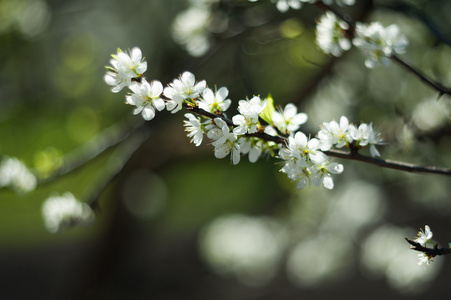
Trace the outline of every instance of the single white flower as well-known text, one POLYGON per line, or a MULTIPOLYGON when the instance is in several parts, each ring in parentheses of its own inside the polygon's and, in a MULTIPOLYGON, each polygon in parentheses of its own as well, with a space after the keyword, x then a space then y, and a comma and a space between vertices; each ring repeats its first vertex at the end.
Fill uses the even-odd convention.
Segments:
POLYGON ((288 144, 286 150, 281 152, 287 152, 288 156, 293 157, 299 159, 304 158, 308 161, 311 160, 314 164, 318 164, 322 163, 327 160, 327 156, 319 150, 320 146, 319 140, 315 138, 311 139, 308 139, 305 134, 301 132, 297 132, 294 137, 290 136, 288 139, 288 144))
POLYGON ((331 54, 337 57, 341 56, 343 52, 349 50, 351 47, 351 43, 350 39, 346 35, 346 30, 350 28, 347 23, 338 19, 334 13, 330 12, 326 12, 320 19, 317 25, 316 30, 316 41, 318 45, 323 52, 327 54, 331 54))
POLYGON ((352 137, 356 142, 357 146, 369 146, 370 153, 373 157, 380 156, 380 154, 375 145, 380 145, 384 144, 383 140, 380 136, 380 132, 374 129, 371 122, 370 124, 362 123, 356 130, 354 126, 354 129, 350 133, 352 137))
POLYGON ((299 129, 300 126, 306 122, 308 118, 307 114, 303 113, 297 113, 297 107, 293 104, 290 103, 285 106, 283 112, 274 111, 272 116, 272 120, 274 124, 282 133, 293 132, 299 129))
POLYGON ((380 23, 374 22, 369 25, 358 23, 356 26, 355 37, 352 43, 363 52, 365 56, 365 65, 369 68, 373 68, 378 64, 386 65, 390 63, 390 57, 396 53, 401 54, 405 52, 405 49, 408 44, 407 38, 401 34, 398 26, 394 24, 384 28, 380 23))
POLYGON ((29 192, 35 189, 37 184, 37 180, 34 174, 18 159, 14 157, 7 157, 2 160, 0 167, 0 187, 8 187, 13 189, 18 192, 29 192))
POLYGON ((249 100, 240 100, 239 103, 238 110, 242 116, 250 116, 254 117, 255 115, 258 119, 258 116, 263 110, 266 107, 267 101, 265 100, 262 101, 259 96, 255 96, 249 100))
POLYGON ((344 168, 342 164, 334 163, 329 162, 331 161, 326 161, 322 163, 314 166, 313 171, 313 173, 311 177, 311 181, 312 181, 314 185, 318 186, 322 183, 325 188, 329 189, 333 189, 334 185, 332 174, 338 174, 342 173, 344 168))
POLYGON ((215 118, 214 121, 221 130, 220 137, 211 144, 215 147, 214 153, 216 158, 221 159, 225 157, 229 154, 231 154, 231 160, 234 165, 238 164, 240 160, 240 147, 237 141, 237 135, 229 130, 230 129, 225 121, 219 118, 215 118))
POLYGON ((144 78, 141 83, 137 82, 129 86, 130 90, 134 93, 126 97, 126 103, 132 105, 137 106, 133 113, 136 115, 142 113, 143 118, 146 120, 152 120, 155 115, 155 110, 162 111, 165 107, 164 99, 160 98, 163 91, 163 85, 158 81, 153 81, 149 84, 144 78))
POLYGON ((351 133, 355 133, 355 126, 351 125, 346 117, 342 116, 340 119, 340 124, 335 121, 328 122, 324 122, 322 128, 318 133, 318 137, 320 141, 321 150, 326 151, 330 149, 334 146, 340 148, 349 144, 353 142, 353 137, 351 133))
POLYGON ((137 78, 141 77, 143 73, 147 70, 147 62, 143 59, 141 50, 137 47, 134 47, 128 54, 119 49, 116 55, 112 55, 113 59, 110 60, 110 64, 114 67, 107 67, 108 71, 104 78, 105 82, 109 85, 113 86, 112 91, 116 93, 123 89, 125 87, 131 85, 131 78, 137 78))
POLYGON ((233 116, 232 120, 234 125, 236 125, 236 126, 233 130, 234 133, 238 135, 243 135, 247 133, 253 133, 257 132, 258 126, 258 115, 254 114, 250 115, 243 115, 240 114, 233 116))
POLYGON ((419 261, 418 260, 418 265, 422 265, 423 263, 427 265, 425 266, 429 266, 429 265, 432 260, 432 258, 428 256, 428 255, 423 252, 419 252, 417 256, 419 261))
POLYGON ((214 93, 210 88, 206 88, 203 92, 201 97, 198 102, 199 104, 199 108, 212 113, 223 112, 227 110, 231 104, 231 99, 226 99, 228 95, 229 91, 226 87, 222 87, 214 93))
POLYGON ((188 72, 184 72, 178 79, 176 79, 165 88, 163 93, 166 97, 170 99, 166 105, 167 109, 173 113, 181 110, 183 101, 187 99, 194 99, 198 98, 201 93, 206 89, 206 83, 205 79, 197 83, 196 84, 195 77, 192 73, 188 72))
POLYGON ((48 231, 54 233, 71 226, 87 224, 94 220, 94 215, 91 209, 88 205, 77 200, 72 193, 67 192, 62 195, 54 195, 46 199, 42 207, 42 214, 46 227, 48 231))
POLYGON ((422 246, 426 246, 427 243, 432 241, 429 240, 433 237, 433 233, 428 225, 425 225, 425 229, 424 232, 421 228, 417 235, 418 236, 414 241, 422 245, 422 246))
POLYGON ((191 142, 195 144, 195 146, 199 146, 202 142, 203 138, 203 134, 202 125, 199 118, 195 117, 192 113, 188 113, 184 115, 186 116, 184 117, 188 118, 188 122, 186 119, 184 122, 185 129, 188 133, 188 137, 192 138, 191 142))

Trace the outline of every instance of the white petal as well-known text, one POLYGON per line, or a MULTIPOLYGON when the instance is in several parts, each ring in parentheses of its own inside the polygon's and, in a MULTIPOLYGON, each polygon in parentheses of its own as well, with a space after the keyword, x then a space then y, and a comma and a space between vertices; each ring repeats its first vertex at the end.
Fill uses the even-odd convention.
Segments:
POLYGON ((333 179, 329 174, 328 176, 326 175, 323 179, 323 184, 325 188, 329 189, 333 189, 334 185, 333 179))
POLYGON ((227 88, 225 87, 221 87, 216 93, 216 97, 218 101, 219 102, 223 102, 221 101, 225 100, 228 95, 229 92, 227 88))
POLYGON ((158 99, 154 99, 153 101, 153 105, 158 111, 162 111, 165 107, 165 103, 163 99, 159 98, 158 99))
POLYGON ((155 111, 151 105, 147 105, 144 109, 143 108, 142 115, 145 120, 152 120, 155 116, 155 111))
POLYGON ((159 81, 152 81, 150 85, 150 91, 151 89, 150 95, 152 98, 159 97, 163 91, 163 86, 161 82, 159 81))
POLYGON ((215 147, 214 153, 216 158, 221 159, 227 156, 230 152, 230 146, 227 144, 222 144, 222 145, 215 147))

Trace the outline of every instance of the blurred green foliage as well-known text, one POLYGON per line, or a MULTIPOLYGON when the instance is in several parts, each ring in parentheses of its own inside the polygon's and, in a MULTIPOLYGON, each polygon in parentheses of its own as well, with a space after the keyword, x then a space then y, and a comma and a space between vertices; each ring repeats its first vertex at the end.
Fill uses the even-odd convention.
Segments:
MULTIPOLYGON (((65 157, 98 137, 106 129, 123 121, 139 122, 140 116, 130 117, 133 109, 125 105, 124 92, 113 94, 103 80, 106 65, 117 48, 126 49, 139 45, 148 61, 147 79, 157 79, 166 84, 186 69, 195 73, 197 79, 205 79, 210 86, 227 86, 234 106, 241 99, 255 95, 272 95, 276 106, 292 102, 309 115, 309 121, 302 129, 314 135, 322 123, 345 115, 355 123, 372 122, 383 134, 387 144, 381 152, 384 158, 429 165, 450 166, 449 96, 436 100, 436 93, 396 65, 370 70, 364 68, 362 55, 355 48, 340 58, 332 58, 321 53, 315 44, 315 21, 321 12, 312 6, 280 15, 271 2, 222 1, 222 9, 229 17, 230 33, 213 35, 213 48, 204 57, 192 58, 170 38, 173 18, 188 5, 188 1, 88 1, 0 0, 0 154, 19 158, 44 178, 63 165, 65 157), (253 26, 249 16, 265 21, 253 26)), ((400 226, 423 226, 425 222, 434 222, 445 237, 451 235, 447 220, 451 212, 449 179, 430 175, 411 175, 354 162, 345 162, 345 175, 336 179, 337 191, 294 191, 294 185, 278 172, 280 165, 270 158, 251 165, 244 156, 238 166, 232 166, 227 159, 217 160, 210 144, 196 149, 184 135, 181 116, 162 111, 150 126, 150 137, 129 160, 120 174, 114 177, 115 154, 120 153, 120 146, 106 151, 74 171, 42 185, 30 194, 17 194, 6 189, 0 190, 0 254, 20 248, 31 258, 35 248, 60 246, 63 253, 65 245, 98 243, 113 236, 123 239, 123 246, 137 252, 143 234, 166 250, 175 249, 173 239, 191 238, 186 251, 195 251, 197 235, 209 222, 222 215, 235 213, 270 216, 294 228, 292 244, 316 230, 335 233, 330 227, 340 227, 340 220, 328 227, 321 223, 334 208, 333 204, 353 181, 361 180, 373 187, 381 206, 389 206, 384 216, 360 227, 352 237, 343 237, 358 245, 365 236, 359 232, 370 232, 379 224, 394 223, 400 226), (69 191, 82 201, 88 201, 99 192, 97 222, 91 227, 71 229, 53 236, 46 231, 41 216, 41 204, 54 191, 61 193, 69 191), (318 200, 318 210, 311 204, 318 200)), ((380 21, 385 24, 397 23, 411 42, 405 57, 428 75, 450 86, 451 51, 446 41, 442 41, 416 16, 395 8, 397 3, 408 3, 434 22, 441 36, 450 37, 451 9, 449 1, 375 1, 371 11, 362 11, 366 4, 360 3, 348 10, 351 15, 380 21)), ((123 261, 117 258, 118 270, 123 261)), ((223 289, 228 283, 217 284, 223 289)))

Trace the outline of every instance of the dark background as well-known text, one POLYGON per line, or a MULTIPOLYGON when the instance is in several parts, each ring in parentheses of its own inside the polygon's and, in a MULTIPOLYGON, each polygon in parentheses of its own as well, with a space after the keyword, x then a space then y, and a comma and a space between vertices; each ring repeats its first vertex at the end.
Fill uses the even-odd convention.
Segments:
MULTIPOLYGON (((233 103, 228 114, 233 116, 238 100, 257 95, 265 97, 271 92, 276 104, 294 103, 310 117, 301 130, 314 136, 321 124, 346 115, 353 123, 370 122, 379 129, 388 145, 378 147, 384 158, 425 165, 450 166, 449 97, 442 97, 397 65, 365 70, 363 57, 356 48, 339 58, 324 56, 315 44, 315 22, 322 13, 316 6, 306 5, 301 9, 280 13, 270 1, 212 1, 210 27, 199 30, 211 44, 203 56, 192 56, 173 39, 173 21, 195 1, 88 1, 0 0, 0 153, 18 157, 43 178, 52 178, 29 194, 18 194, 6 189, 0 190, 0 299, 238 299, 419 299, 449 296, 450 263, 448 257, 437 257, 429 267, 417 266, 416 253, 410 250, 403 237, 414 238, 419 228, 429 224, 434 233, 434 240, 444 247, 451 239, 451 207, 449 178, 436 175, 415 175, 344 160, 345 172, 335 178, 336 187, 332 192, 317 186, 298 191, 279 170, 278 159, 263 158, 253 165, 244 156, 237 167, 214 157, 213 148, 206 139, 198 149, 184 136, 183 112, 173 115, 164 110, 136 132, 128 128, 140 127, 141 117, 132 115, 132 107, 124 105, 126 90, 114 95, 103 81, 104 67, 118 47, 124 50, 139 46, 148 62, 147 78, 167 84, 185 70, 193 72, 199 80, 205 79, 210 87, 228 86, 233 103), (82 201, 95 204, 96 223, 88 227, 73 228, 54 234, 46 232, 41 215, 42 202, 54 191, 61 193, 69 191, 82 201), (114 145, 114 135, 105 134, 105 130, 120 135, 130 131, 131 137, 90 159, 88 154, 105 140, 114 145), (51 176, 69 157, 72 165, 82 165, 63 176, 51 176), (204 245, 223 245, 212 248, 204 245)), ((359 1, 354 7, 337 7, 358 20, 379 21, 386 26, 395 22, 410 41, 405 58, 427 75, 447 85, 451 84, 450 35, 450 2, 438 1, 359 1)))

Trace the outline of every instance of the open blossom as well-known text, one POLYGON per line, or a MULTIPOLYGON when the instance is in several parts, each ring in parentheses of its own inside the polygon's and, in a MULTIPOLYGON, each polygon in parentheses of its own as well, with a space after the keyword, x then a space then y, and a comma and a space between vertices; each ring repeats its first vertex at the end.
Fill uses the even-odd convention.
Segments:
POLYGON ((313 169, 313 173, 311 177, 311 181, 312 181, 314 185, 318 186, 322 183, 325 188, 329 189, 333 189, 334 185, 332 174, 338 174, 342 173, 344 168, 342 164, 335 163, 328 161, 323 162, 323 163, 316 165, 311 169, 313 169))
POLYGON ((294 137, 290 136, 288 139, 288 144, 286 148, 282 148, 279 154, 284 160, 286 156, 287 157, 293 157, 299 159, 303 158, 308 161, 309 160, 316 164, 319 164, 325 161, 327 157, 324 153, 319 150, 320 146, 319 140, 315 138, 309 140, 303 132, 297 132, 294 137))
POLYGON ((351 132, 351 136, 356 142, 357 146, 369 146, 370 153, 373 157, 380 156, 380 154, 375 145, 380 145, 384 144, 383 140, 380 136, 379 132, 373 128, 372 123, 368 124, 362 123, 359 127, 351 132))
POLYGON ((257 132, 258 126, 258 116, 263 110, 266 106, 266 101, 261 101, 260 97, 256 96, 249 100, 240 100, 238 110, 240 114, 234 116, 232 119, 233 123, 237 126, 234 129, 234 133, 241 135, 247 133, 253 133, 257 132))
POLYGON ((219 133, 218 138, 212 144, 215 148, 214 152, 216 158, 221 159, 225 157, 229 154, 231 154, 231 160, 234 165, 238 164, 240 160, 240 147, 237 141, 237 135, 229 130, 230 129, 225 121, 219 118, 215 118, 214 121, 217 127, 221 129, 219 133))
POLYGON ((162 84, 158 81, 154 81, 149 84, 144 78, 141 83, 137 82, 129 86, 130 90, 132 90, 133 94, 126 97, 126 103, 131 105, 135 105, 137 107, 134 111, 134 115, 141 113, 145 120, 152 120, 155 115, 155 110, 162 111, 165 107, 164 99, 160 98, 163 88, 162 84))
POLYGON ((274 111, 272 116, 272 120, 274 124, 282 133, 293 132, 299 129, 300 126, 306 122, 308 118, 307 114, 303 113, 297 113, 297 107, 293 104, 289 103, 284 108, 283 112, 274 111))
POLYGON ((1 162, 0 167, 0 187, 9 187, 19 192, 27 192, 31 191, 35 189, 37 184, 37 180, 34 174, 28 170, 28 168, 18 159, 14 157, 7 157, 1 162))
POLYGON ((198 102, 200 108, 207 111, 212 113, 223 112, 227 110, 231 104, 231 99, 226 99, 228 95, 229 91, 226 87, 222 87, 214 93, 210 88, 206 88, 202 94, 202 95, 198 102))
POLYGON ((290 180, 297 181, 297 189, 303 189, 307 183, 312 182, 316 185, 318 185, 322 182, 326 188, 333 188, 333 181, 331 182, 330 174, 335 172, 339 174, 340 168, 332 164, 328 164, 326 155, 319 150, 319 140, 315 139, 308 139, 303 132, 297 132, 295 136, 289 136, 286 148, 279 149, 279 158, 280 158, 286 161, 284 165, 280 171, 287 174, 287 175, 290 180))
POLYGON ((104 78, 105 82, 109 85, 113 86, 112 90, 115 94, 125 87, 130 85, 132 78, 139 78, 147 69, 147 62, 143 59, 141 50, 137 47, 134 47, 128 54, 119 49, 116 55, 112 55, 113 59, 109 60, 112 67, 107 67, 108 71, 104 78))
POLYGON ((205 79, 197 83, 196 84, 195 77, 192 73, 188 72, 184 72, 179 79, 175 79, 169 86, 164 89, 164 95, 170 99, 166 104, 167 109, 173 113, 181 110, 183 101, 187 99, 194 99, 198 98, 201 93, 206 89, 206 83, 205 79))
POLYGON ((430 240, 433 236, 433 234, 429 226, 425 224, 425 228, 424 232, 421 228, 417 235, 417 238, 413 240, 423 246, 427 245, 425 244, 431 241, 430 240))
POLYGON ((396 53, 401 54, 405 52, 405 49, 408 43, 406 37, 401 34, 398 26, 394 24, 384 28, 380 23, 374 22, 369 25, 358 23, 355 32, 356 36, 353 41, 353 44, 357 47, 362 50, 366 58, 365 63, 366 67, 373 68, 378 64, 386 65, 390 63, 390 57, 396 53))
POLYGON ((77 200, 72 193, 67 192, 62 195, 54 195, 46 199, 42 207, 42 214, 46 227, 48 231, 54 233, 71 226, 78 225, 87 224, 94 220, 94 215, 91 209, 88 205, 77 200))
POLYGON ((316 41, 318 45, 323 52, 327 54, 331 54, 336 57, 341 56, 343 52, 349 50, 351 47, 351 43, 350 39, 346 35, 346 31, 349 27, 347 23, 338 19, 334 13, 330 12, 326 12, 320 19, 317 25, 316 30, 316 41))
POLYGON ((426 253, 422 252, 421 252, 417 254, 418 260, 418 265, 422 265, 424 262, 428 267, 431 261, 432 261, 432 257, 428 256, 426 253))
POLYGON ((195 117, 192 113, 188 113, 184 115, 186 116, 184 117, 188 118, 188 122, 186 119, 184 122, 185 129, 188 133, 188 137, 192 138, 191 142, 195 144, 195 146, 199 146, 202 142, 203 138, 203 134, 202 125, 199 118, 195 117))
POLYGON ((335 121, 328 122, 324 122, 322 128, 318 133, 318 137, 320 141, 321 146, 321 150, 326 151, 330 149, 334 146, 340 148, 349 144, 352 143, 353 139, 352 133, 356 130, 354 125, 349 124, 348 120, 344 115, 340 119, 340 124, 335 121))

